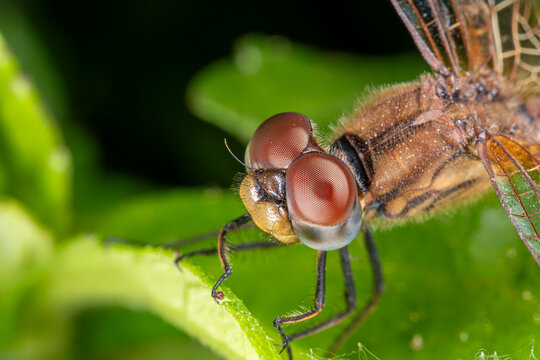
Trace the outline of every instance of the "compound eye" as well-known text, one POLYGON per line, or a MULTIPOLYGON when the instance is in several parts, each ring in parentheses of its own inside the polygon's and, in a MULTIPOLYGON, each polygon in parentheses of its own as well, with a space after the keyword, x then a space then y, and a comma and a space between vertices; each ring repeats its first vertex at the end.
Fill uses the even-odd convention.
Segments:
POLYGON ((263 122, 255 132, 246 150, 246 163, 249 167, 257 169, 286 169, 301 152, 305 149, 309 142, 312 130, 310 121, 306 116, 298 113, 290 112, 276 114, 263 122))
POLYGON ((286 175, 286 187, 287 205, 293 227, 299 239, 307 245, 318 250, 334 250, 345 246, 356 237, 360 229, 361 223, 361 212, 358 202, 357 186, 353 176, 350 171, 342 161, 328 154, 322 153, 308 153, 298 158, 288 169, 286 175))

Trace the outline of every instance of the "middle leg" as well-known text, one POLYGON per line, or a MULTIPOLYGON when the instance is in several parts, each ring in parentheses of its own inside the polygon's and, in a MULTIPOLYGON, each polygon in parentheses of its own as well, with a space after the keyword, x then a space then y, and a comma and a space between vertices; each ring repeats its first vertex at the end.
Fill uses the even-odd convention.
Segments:
POLYGON ((357 300, 353 274, 350 261, 350 255, 347 246, 339 250, 341 265, 345 281, 345 292, 346 310, 315 326, 295 334, 289 336, 289 341, 295 340, 317 333, 340 323, 352 313, 355 311, 357 304, 357 300))
POLYGON ((316 294, 313 309, 304 313, 295 316, 280 318, 282 317, 276 317, 273 323, 275 327, 281 335, 283 342, 280 346, 283 346, 282 351, 286 349, 290 359, 292 359, 292 352, 289 344, 290 340, 283 330, 281 325, 301 322, 309 319, 319 314, 323 309, 325 301, 325 284, 326 262, 326 251, 318 251, 317 256, 317 273, 316 294))

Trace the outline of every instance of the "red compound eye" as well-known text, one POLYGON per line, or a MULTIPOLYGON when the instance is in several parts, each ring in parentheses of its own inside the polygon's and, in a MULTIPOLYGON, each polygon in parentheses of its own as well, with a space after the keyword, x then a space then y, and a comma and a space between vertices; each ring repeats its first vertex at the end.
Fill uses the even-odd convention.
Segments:
POLYGON ((293 163, 288 170, 286 176, 288 209, 291 215, 312 223, 330 226, 340 224, 348 218, 357 197, 357 189, 353 176, 343 162, 330 155, 322 153, 310 153, 303 156, 293 163))
POLYGON ((307 146, 311 135, 311 124, 308 118, 302 114, 291 112, 281 113, 271 117, 261 124, 254 134, 250 142, 246 151, 246 164, 252 168, 259 169, 286 169, 292 162, 307 146))
POLYGON ((360 230, 362 218, 358 200, 357 186, 352 174, 343 162, 327 153, 306 153, 294 161, 287 170, 286 177, 286 189, 287 205, 293 227, 298 238, 305 244, 315 249, 327 251, 341 248, 349 244, 356 236, 360 230))

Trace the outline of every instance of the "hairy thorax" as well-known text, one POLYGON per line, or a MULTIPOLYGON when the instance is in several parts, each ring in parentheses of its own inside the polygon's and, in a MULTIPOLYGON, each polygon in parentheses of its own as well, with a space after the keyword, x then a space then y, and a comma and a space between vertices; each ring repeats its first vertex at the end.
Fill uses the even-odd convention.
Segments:
POLYGON ((501 133, 513 135, 532 144, 539 142, 540 114, 540 101, 532 98, 525 103, 517 101, 511 88, 488 76, 471 79, 462 83, 456 83, 457 79, 441 76, 436 79, 426 74, 417 82, 393 86, 379 91, 360 104, 352 115, 343 121, 338 142, 347 141, 358 156, 357 164, 353 164, 337 149, 333 147, 333 152, 352 167, 363 167, 360 172, 366 175, 357 178, 364 192, 367 218, 404 219, 426 215, 465 199, 475 198, 490 187, 489 179, 476 152, 476 139, 479 129, 484 129, 493 135, 501 133))

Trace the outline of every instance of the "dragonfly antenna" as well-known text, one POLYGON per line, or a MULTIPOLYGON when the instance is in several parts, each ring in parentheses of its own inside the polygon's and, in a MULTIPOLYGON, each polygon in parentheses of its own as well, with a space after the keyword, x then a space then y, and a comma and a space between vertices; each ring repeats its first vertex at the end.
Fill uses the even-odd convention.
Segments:
POLYGON ((248 166, 237 157, 231 150, 227 143, 227 139, 225 137, 224 142, 227 149, 234 159, 247 168, 251 170, 252 170, 252 168, 248 166))

